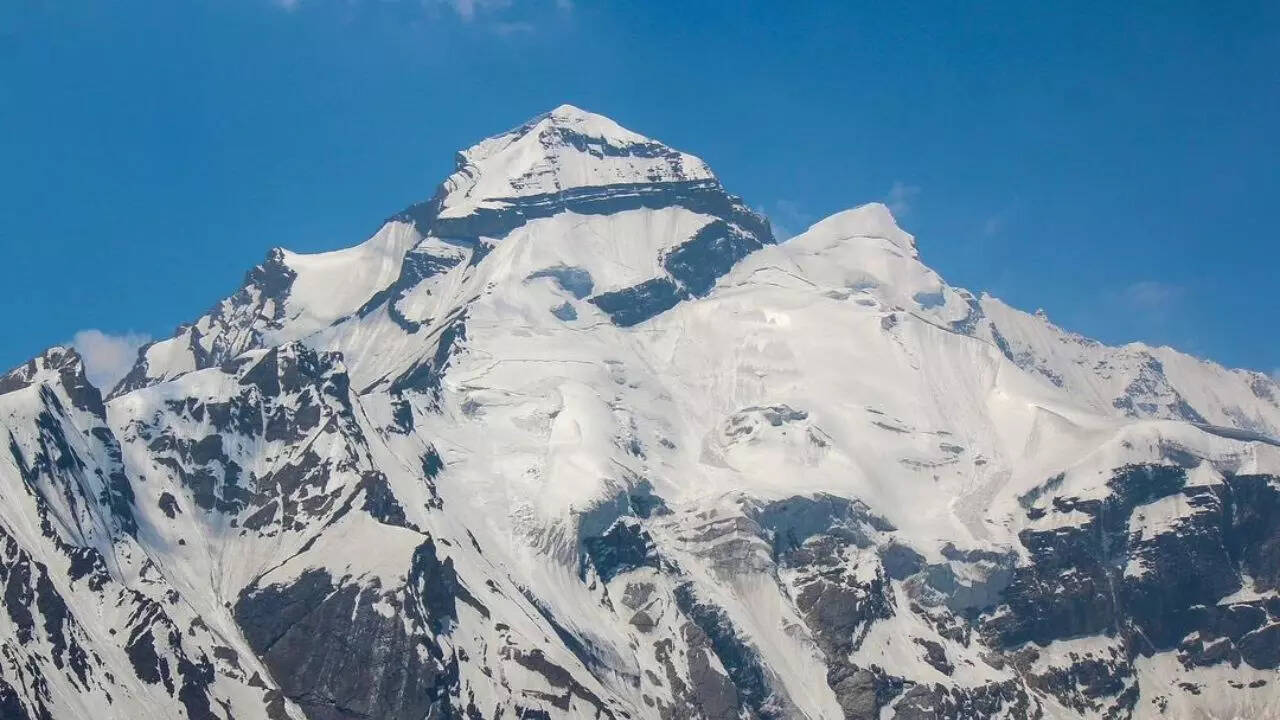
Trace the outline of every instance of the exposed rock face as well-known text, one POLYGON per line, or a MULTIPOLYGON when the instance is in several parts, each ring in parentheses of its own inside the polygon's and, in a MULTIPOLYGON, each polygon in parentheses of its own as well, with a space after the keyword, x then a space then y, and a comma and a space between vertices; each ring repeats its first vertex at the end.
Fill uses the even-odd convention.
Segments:
MULTIPOLYGON (((1226 476, 1220 483, 1187 485, 1186 470, 1176 466, 1132 466, 1120 469, 1110 482, 1114 494, 1098 502, 1066 497, 1052 497, 1053 514, 1082 513, 1088 518, 1083 523, 1042 531, 1025 530, 1020 540, 1032 555, 1033 564, 1019 569, 1006 592, 1006 608, 993 614, 983 628, 989 638, 1007 647, 1031 640, 1043 645, 1057 639, 1100 633, 1124 635, 1136 654, 1170 650, 1193 631, 1213 635, 1214 617, 1235 611, 1214 604, 1254 581, 1258 567, 1244 547, 1255 548, 1260 524, 1274 537, 1278 527, 1273 520, 1263 520, 1280 497, 1280 488, 1256 476, 1226 476), (1242 500, 1255 509, 1238 513, 1234 510, 1242 500)), ((1267 614, 1243 614, 1234 629, 1235 639, 1266 622, 1267 614)))
POLYGON ((417 579, 438 581, 440 585, 428 586, 428 593, 445 593, 443 616, 433 618, 411 593, 385 593, 377 583, 363 586, 352 584, 337 586, 322 569, 304 572, 292 585, 246 589, 235 607, 235 616, 251 646, 278 681, 285 696, 304 710, 308 717, 335 720, 372 717, 405 719, 427 717, 449 707, 449 694, 457 690, 457 658, 445 657, 431 631, 447 628, 452 602, 448 580, 434 577, 417 579), (385 613, 374 607, 381 603, 386 607, 385 613))
POLYGON ((696 158, 567 105, 466 150, 433 197, 391 217, 365 244, 315 256, 273 250, 236 292, 191 324, 141 350, 135 369, 104 399, 70 349, 54 348, 0 378, 0 717, 51 720, 79 717, 303 720, 560 718, 698 720, 1280 717, 1280 389, 1271 378, 1136 345, 1112 349, 941 281, 882 205, 837 213, 784 244, 696 158))
MULTIPOLYGON (((246 273, 243 286, 232 296, 222 301, 194 324, 180 327, 175 334, 175 340, 181 339, 190 355, 194 369, 214 367, 229 361, 248 349, 260 347, 265 333, 282 327, 285 300, 297 275, 286 263, 283 250, 276 248, 271 251, 263 262, 246 273)), ((152 381, 147 362, 148 346, 140 350, 138 363, 112 393, 117 395, 148 385, 152 381)))

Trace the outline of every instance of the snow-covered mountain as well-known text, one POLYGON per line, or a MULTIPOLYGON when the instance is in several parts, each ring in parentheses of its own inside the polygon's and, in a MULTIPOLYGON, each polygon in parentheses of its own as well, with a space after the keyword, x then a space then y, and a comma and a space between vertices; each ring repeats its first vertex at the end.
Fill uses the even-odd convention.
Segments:
POLYGON ((838 213, 784 243, 698 159, 568 105, 466 150, 433 197, 392 217, 362 245, 318 255, 273 249, 238 290, 171 337, 144 347, 132 372, 114 389, 92 387, 74 350, 54 347, 0 379, 0 418, 8 446, 0 455, 0 718, 380 719, 495 718, 1280 718, 1280 385, 1263 374, 1226 369, 1164 348, 1103 346, 990 298, 950 286, 920 261, 915 242, 878 203, 838 213))

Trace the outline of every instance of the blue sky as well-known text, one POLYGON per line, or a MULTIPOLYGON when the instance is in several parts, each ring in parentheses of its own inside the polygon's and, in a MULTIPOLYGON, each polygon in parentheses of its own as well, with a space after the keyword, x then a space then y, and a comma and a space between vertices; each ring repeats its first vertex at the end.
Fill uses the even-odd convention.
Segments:
POLYGON ((1057 324, 1105 341, 1167 344, 1235 366, 1280 372, 1280 253, 1273 215, 1280 199, 1280 3, 1188 3, 906 3, 596 2, 556 0, 22 0, 0 6, 0 312, 5 327, 0 366, 13 366, 46 346, 76 338, 103 363, 121 362, 140 338, 165 335, 230 292, 272 245, 309 252, 359 243, 386 216, 428 195, 451 168, 454 151, 567 101, 705 158, 729 188, 793 233, 832 212, 873 200, 887 201, 919 242, 923 258, 953 284, 990 292, 1028 311, 1043 307, 1057 324))

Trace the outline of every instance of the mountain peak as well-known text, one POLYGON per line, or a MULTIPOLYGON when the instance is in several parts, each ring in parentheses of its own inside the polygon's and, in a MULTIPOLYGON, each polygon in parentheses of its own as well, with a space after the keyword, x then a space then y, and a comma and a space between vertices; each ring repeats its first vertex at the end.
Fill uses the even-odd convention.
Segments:
POLYGON ((814 224, 807 232, 812 234, 839 239, 866 237, 883 239, 915 257, 917 253, 915 238, 899 227, 890 209, 882 203, 873 202, 836 213, 814 224))
POLYGON ((700 159, 625 128, 608 118, 565 103, 511 130, 489 138, 457 154, 457 170, 441 185, 441 217, 464 217, 478 210, 505 208, 520 200, 578 189, 680 182, 717 182, 707 165, 700 159))
POLYGON ((39 382, 44 375, 52 376, 64 373, 74 376, 84 376, 83 364, 80 356, 73 346, 59 346, 51 347, 0 377, 0 393, 8 392, 39 382))
POLYGON ((88 380, 82 357, 74 347, 58 345, 48 348, 36 357, 0 376, 0 395, 43 384, 59 386, 76 407, 104 418, 105 410, 100 391, 88 380))
POLYGON ((569 104, 563 104, 550 111, 534 118, 530 123, 547 127, 568 129, 583 135, 619 144, 632 143, 654 143, 651 139, 623 127, 609 117, 588 111, 569 104))
POLYGON ((572 136, 577 136, 585 140, 620 147, 639 144, 652 145, 663 145, 654 140, 624 127, 609 117, 588 111, 570 104, 563 104, 549 111, 541 113, 511 130, 485 139, 463 152, 471 160, 480 160, 495 150, 500 151, 512 143, 531 136, 537 139, 540 144, 551 146, 572 142, 572 136))

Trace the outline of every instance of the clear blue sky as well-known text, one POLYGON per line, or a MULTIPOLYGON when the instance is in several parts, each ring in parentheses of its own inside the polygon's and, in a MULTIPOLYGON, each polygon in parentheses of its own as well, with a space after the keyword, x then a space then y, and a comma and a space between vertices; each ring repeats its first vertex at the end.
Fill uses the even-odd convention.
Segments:
POLYGON ((872 200, 892 200, 928 262, 954 284, 990 292, 1028 310, 1043 307, 1058 324, 1108 342, 1143 340, 1270 372, 1280 367, 1280 245, 1274 217, 1280 202, 1280 3, 1034 3, 695 3, 497 0, 22 0, 0 4, 0 317, 4 321, 0 364, 7 367, 84 329, 163 336, 228 294, 273 245, 308 252, 359 243, 388 215, 426 196, 451 168, 454 151, 568 101, 707 159, 726 185, 792 232, 829 213, 872 200))

